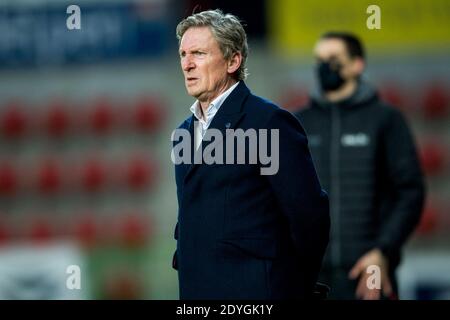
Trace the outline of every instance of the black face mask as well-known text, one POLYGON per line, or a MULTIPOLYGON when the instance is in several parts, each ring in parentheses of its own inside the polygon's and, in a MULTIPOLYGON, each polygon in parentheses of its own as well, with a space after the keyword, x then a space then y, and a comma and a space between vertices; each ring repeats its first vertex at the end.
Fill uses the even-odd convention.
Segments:
POLYGON ((317 66, 317 74, 321 88, 324 92, 332 91, 338 89, 345 83, 345 79, 341 78, 340 71, 341 67, 334 69, 329 62, 320 62, 317 66))

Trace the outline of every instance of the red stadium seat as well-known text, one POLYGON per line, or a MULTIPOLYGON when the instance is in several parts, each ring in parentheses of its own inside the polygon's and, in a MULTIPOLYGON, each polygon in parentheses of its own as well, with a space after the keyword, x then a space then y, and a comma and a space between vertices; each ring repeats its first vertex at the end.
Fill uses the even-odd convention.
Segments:
POLYGON ((150 229, 149 218, 143 215, 135 214, 127 214, 120 218, 119 225, 119 233, 120 241, 123 245, 128 246, 134 247, 139 246, 144 246, 148 242, 150 234, 150 229))
POLYGON ((126 182, 130 189, 135 191, 139 191, 147 188, 153 185, 154 180, 156 171, 155 169, 155 165, 147 159, 143 157, 135 157, 129 161, 126 171, 126 182))
POLYGON ((91 247, 96 244, 99 240, 99 226, 95 218, 91 214, 83 216, 75 222, 75 228, 74 233, 75 239, 77 239, 83 246, 87 247, 91 247))
POLYGON ((45 127, 47 134, 53 137, 60 137, 65 135, 68 131, 70 123, 70 118, 69 113, 67 107, 62 101, 54 101, 50 106, 47 112, 45 119, 45 127))
POLYGON ((51 240, 53 240, 52 239, 54 235, 54 231, 52 226, 48 219, 42 217, 40 218, 34 219, 31 223, 29 234, 30 239, 34 244, 38 244, 45 243, 51 240))
POLYGON ((137 129, 148 132, 154 132, 160 129, 165 119, 165 111, 162 106, 162 103, 158 99, 149 97, 141 97, 137 103, 134 113, 134 123, 137 129))
POLYGON ((388 82, 385 86, 384 84, 379 91, 381 99, 391 105, 406 113, 411 113, 413 110, 411 105, 407 105, 406 97, 404 93, 400 87, 396 84, 388 82))
POLYGON ((123 270, 119 272, 115 272, 109 276, 105 279, 104 290, 103 294, 105 299, 112 300, 134 300, 141 299, 143 295, 142 281, 135 272, 123 270))
POLYGON ((299 85, 294 87, 292 86, 287 89, 283 91, 280 101, 281 106, 287 110, 294 112, 299 110, 306 106, 309 100, 309 97, 307 91, 299 85))
POLYGON ((11 102, 6 106, 5 111, 2 115, 1 124, 1 130, 4 136, 8 138, 16 138, 21 137, 25 134, 27 129, 28 121, 27 117, 23 109, 23 106, 18 102, 11 102))
POLYGON ((95 192, 101 190, 105 185, 106 179, 106 175, 107 175, 105 166, 100 160, 96 159, 92 159, 85 163, 82 174, 82 184, 84 189, 89 192, 95 192))
POLYGON ((448 116, 449 112, 449 97, 445 89, 442 85, 438 84, 434 84, 426 89, 423 99, 422 105, 422 109, 423 115, 427 118, 431 119, 435 119, 444 118, 448 116))
POLYGON ((17 193, 18 185, 18 175, 15 168, 10 164, 8 163, 1 163, 0 166, 0 196, 13 196, 17 193))
POLYGON ((422 167, 426 175, 431 176, 435 176, 441 173, 446 169, 447 159, 447 152, 444 144, 439 142, 436 140, 432 140, 421 143, 419 150, 422 167))
POLYGON ((61 170, 59 166, 55 161, 51 160, 47 160, 42 163, 39 169, 38 176, 38 190, 44 194, 53 194, 61 190, 62 184, 62 175, 61 170))
POLYGON ((10 239, 10 235, 11 237, 10 230, 9 232, 8 227, 4 221, 0 221, 0 246, 6 244, 10 239))
POLYGON ((430 201, 428 201, 424 209, 421 220, 418 227, 417 226, 416 232, 417 234, 422 236, 429 235, 435 232, 439 224, 439 210, 435 204, 430 203, 430 201))
POLYGON ((104 134, 109 133, 112 129, 115 121, 114 116, 114 112, 111 104, 107 98, 100 98, 94 103, 93 110, 89 117, 90 126, 94 133, 99 134, 104 134))

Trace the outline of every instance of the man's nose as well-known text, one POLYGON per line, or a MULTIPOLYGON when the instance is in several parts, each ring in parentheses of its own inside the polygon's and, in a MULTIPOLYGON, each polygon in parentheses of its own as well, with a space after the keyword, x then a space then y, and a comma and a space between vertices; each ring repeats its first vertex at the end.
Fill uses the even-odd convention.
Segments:
POLYGON ((189 71, 194 68, 195 68, 195 64, 191 58, 187 56, 182 59, 182 69, 185 71, 189 71))

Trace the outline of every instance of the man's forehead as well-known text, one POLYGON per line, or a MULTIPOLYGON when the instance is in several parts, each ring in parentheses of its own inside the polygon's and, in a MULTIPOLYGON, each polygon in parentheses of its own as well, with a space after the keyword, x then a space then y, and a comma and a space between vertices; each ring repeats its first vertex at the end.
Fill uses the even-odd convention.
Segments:
POLYGON ((212 33, 208 27, 192 27, 187 29, 183 35, 180 42, 180 48, 187 49, 194 47, 203 47, 212 45, 214 39, 212 33))
POLYGON ((322 39, 317 42, 315 48, 314 47, 314 52, 316 56, 339 56, 346 55, 346 48, 344 43, 342 40, 338 39, 330 38, 332 39, 322 39))

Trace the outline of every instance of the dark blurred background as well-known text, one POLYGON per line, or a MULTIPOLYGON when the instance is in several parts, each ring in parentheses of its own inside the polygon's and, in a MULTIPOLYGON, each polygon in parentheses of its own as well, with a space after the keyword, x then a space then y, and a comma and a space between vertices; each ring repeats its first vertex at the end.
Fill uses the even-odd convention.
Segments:
POLYGON ((269 98, 289 110, 296 110, 308 100, 308 92, 315 89, 312 48, 319 35, 328 30, 351 30, 362 38, 368 50, 367 79, 378 87, 383 97, 404 112, 415 134, 427 180, 428 196, 422 222, 406 247, 403 263, 399 271, 400 297, 406 299, 450 299, 450 147, 450 60, 450 2, 444 0, 376 1, 381 10, 381 30, 369 30, 366 25, 368 1, 333 0, 319 1, 273 0, 250 2, 230 0, 174 1, 168 0, 116 1, 80 0, 75 3, 58 0, 1 0, 0 5, 0 299, 63 299, 67 298, 84 299, 178 299, 177 274, 170 266, 175 244, 173 233, 177 212, 170 137, 171 131, 188 115, 193 99, 186 94, 177 54, 176 24, 194 11, 218 8, 239 16, 245 23, 250 45, 248 85, 255 94, 269 98), (68 265, 79 265, 81 272, 81 290, 68 290, 66 284, 68 265), (77 4, 81 10, 81 30, 67 30, 67 6, 77 4))

